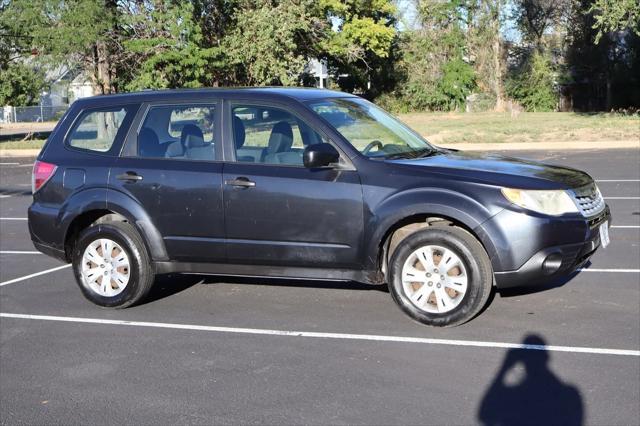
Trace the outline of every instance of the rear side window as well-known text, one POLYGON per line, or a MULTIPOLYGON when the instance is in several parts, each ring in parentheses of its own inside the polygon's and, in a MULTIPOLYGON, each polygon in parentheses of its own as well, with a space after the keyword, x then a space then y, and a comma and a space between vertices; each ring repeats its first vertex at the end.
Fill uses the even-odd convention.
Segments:
POLYGON ((83 112, 67 137, 67 144, 72 147, 85 150, 100 152, 107 152, 111 150, 122 126, 129 113, 130 107, 118 106, 119 107, 108 108, 97 110, 90 110, 83 112))
POLYGON ((137 137, 138 156, 150 158, 161 158, 211 161, 216 159, 215 123, 216 117, 216 105, 206 105, 183 105, 159 106, 150 108, 145 118, 137 137))

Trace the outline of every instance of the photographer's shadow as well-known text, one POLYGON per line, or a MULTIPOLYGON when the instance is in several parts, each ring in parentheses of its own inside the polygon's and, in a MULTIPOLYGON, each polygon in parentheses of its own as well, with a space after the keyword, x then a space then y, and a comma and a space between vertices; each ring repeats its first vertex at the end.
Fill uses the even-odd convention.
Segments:
MULTIPOLYGON (((576 387, 563 383, 549 368, 549 351, 543 350, 510 349, 506 355, 500 371, 483 398, 478 413, 479 423, 486 425, 513 425, 532 424, 539 425, 548 424, 579 425, 583 424, 583 404, 581 395, 576 387)), ((546 346, 545 340, 536 335, 529 335, 523 341, 523 345, 546 346)))

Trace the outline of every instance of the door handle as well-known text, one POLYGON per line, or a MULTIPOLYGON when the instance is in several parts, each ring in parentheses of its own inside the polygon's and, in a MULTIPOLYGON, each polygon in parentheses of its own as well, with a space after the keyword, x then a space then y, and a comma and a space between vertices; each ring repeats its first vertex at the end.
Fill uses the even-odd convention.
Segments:
POLYGON ((134 172, 128 172, 115 176, 119 180, 133 182, 140 181, 144 178, 143 177, 134 172))
POLYGON ((239 187, 248 188, 255 187, 256 183, 252 181, 245 177, 238 177, 238 178, 230 180, 226 180, 225 183, 227 185, 239 187))

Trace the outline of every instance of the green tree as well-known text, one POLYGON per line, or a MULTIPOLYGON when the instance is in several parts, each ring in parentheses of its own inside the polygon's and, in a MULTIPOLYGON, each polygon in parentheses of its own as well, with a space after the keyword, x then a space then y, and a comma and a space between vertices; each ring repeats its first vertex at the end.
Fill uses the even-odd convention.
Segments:
POLYGON ((512 18, 516 23, 524 41, 542 53, 547 47, 545 44, 548 39, 547 35, 551 32, 556 32, 565 25, 571 9, 572 0, 514 0, 512 18))
POLYGON ((24 54, 36 53, 42 62, 59 63, 79 63, 92 77, 97 90, 103 93, 108 93, 115 90, 112 84, 116 63, 112 47, 115 34, 116 0, 71 0, 67 1, 47 0, 11 0, 0 13, 0 31, 6 37, 12 40, 12 51, 24 54))
POLYGON ((403 33, 400 45, 402 56, 398 65, 401 76, 395 94, 403 109, 416 110, 449 110, 462 108, 467 97, 476 86, 476 74, 470 62, 465 32, 465 9, 463 0, 443 2, 436 0, 420 1, 418 10, 420 17, 419 28, 403 33))
POLYGON ((640 37, 640 2, 637 0, 595 0, 587 12, 593 13, 595 21, 592 27, 598 30, 595 40, 597 44, 603 35, 608 32, 622 31, 628 29, 640 37))
POLYGON ((493 104, 496 110, 501 111, 504 106, 504 89, 505 51, 501 31, 506 11, 504 10, 505 0, 467 0, 464 5, 465 11, 466 42, 472 64, 476 74, 477 91, 485 95, 489 105, 493 104))
POLYGON ((17 106, 27 106, 37 104, 39 101, 40 94, 44 86, 44 78, 43 74, 32 67, 18 62, 13 62, 0 67, 0 106, 6 105, 17 106))
POLYGON ((276 2, 269 0, 258 0, 244 2, 235 15, 235 28, 224 41, 230 62, 235 67, 238 79, 243 83, 251 85, 297 85, 309 59, 319 53, 319 44, 326 34, 326 23, 322 20, 318 9, 311 0, 296 1, 292 0, 284 0, 276 2))
POLYGON ((320 0, 319 5, 328 30, 320 44, 321 56, 327 59, 336 81, 343 90, 365 93, 372 97, 389 88, 394 79, 391 75, 396 57, 392 54, 397 41, 396 18, 396 8, 391 0, 320 0))
POLYGON ((199 87, 212 85, 217 75, 224 66, 220 47, 208 46, 202 32, 201 26, 194 20, 194 6, 189 2, 162 1, 157 1, 151 6, 127 11, 121 14, 121 24, 124 31, 135 36, 122 41, 123 48, 137 63, 129 77, 122 77, 126 82, 123 86, 128 90, 138 90, 146 88, 160 88, 199 87))
POLYGON ((608 110, 640 106, 640 35, 633 31, 602 32, 596 26, 597 13, 593 8, 595 0, 576 0, 570 24, 573 29, 567 41, 568 47, 565 57, 567 66, 566 81, 568 90, 566 95, 576 110, 608 110))

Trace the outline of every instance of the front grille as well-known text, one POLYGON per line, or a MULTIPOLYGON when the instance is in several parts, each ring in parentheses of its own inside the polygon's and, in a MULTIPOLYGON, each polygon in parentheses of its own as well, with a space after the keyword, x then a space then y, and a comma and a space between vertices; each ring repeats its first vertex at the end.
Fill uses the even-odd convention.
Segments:
POLYGON ((604 200, 600 192, 594 183, 592 183, 572 191, 576 203, 582 215, 586 217, 590 217, 596 215, 604 210, 605 206, 604 200))

